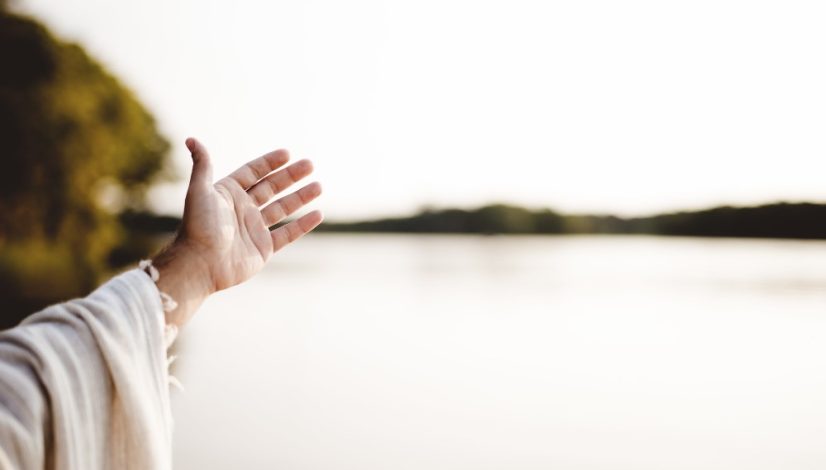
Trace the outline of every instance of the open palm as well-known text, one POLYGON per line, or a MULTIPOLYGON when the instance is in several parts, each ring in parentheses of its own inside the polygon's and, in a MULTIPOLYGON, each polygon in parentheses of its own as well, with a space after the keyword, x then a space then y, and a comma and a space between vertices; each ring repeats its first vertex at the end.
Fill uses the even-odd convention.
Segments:
POLYGON ((322 220, 321 212, 314 211, 273 230, 268 229, 317 197, 321 192, 320 184, 314 182, 271 202, 270 200, 293 184, 311 173, 313 168, 309 160, 302 160, 281 169, 290 158, 286 150, 271 152, 251 161, 224 178, 213 184, 210 158, 205 146, 191 137, 186 143, 192 154, 193 166, 191 179, 186 198, 180 240, 192 247, 208 272, 213 291, 221 290, 245 281, 261 270, 271 254, 315 228, 322 220))

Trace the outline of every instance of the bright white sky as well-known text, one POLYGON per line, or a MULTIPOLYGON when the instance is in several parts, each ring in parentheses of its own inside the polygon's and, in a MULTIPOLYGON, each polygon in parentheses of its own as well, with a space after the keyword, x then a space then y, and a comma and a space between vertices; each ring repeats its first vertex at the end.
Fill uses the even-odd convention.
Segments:
MULTIPOLYGON (((163 130, 175 145, 173 160, 186 176, 189 162, 182 141, 190 134, 201 138, 212 151, 217 176, 270 149, 286 146, 297 157, 312 157, 326 194, 318 203, 330 218, 359 217, 411 212, 423 205, 464 206, 500 201, 572 211, 636 214, 728 203, 748 204, 782 199, 826 201, 826 1, 648 1, 364 1, 204 1, 18 0, 20 8, 44 20, 61 37, 79 42, 130 86, 157 116, 163 130)), ((168 213, 181 210, 185 179, 154 194, 159 207, 168 213)))

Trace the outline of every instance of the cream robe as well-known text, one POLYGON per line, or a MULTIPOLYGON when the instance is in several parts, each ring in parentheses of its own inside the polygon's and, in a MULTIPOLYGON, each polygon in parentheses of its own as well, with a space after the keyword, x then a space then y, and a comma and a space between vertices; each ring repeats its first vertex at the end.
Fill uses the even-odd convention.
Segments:
POLYGON ((99 469, 171 469, 171 420, 163 312, 159 292, 155 284, 145 272, 135 269, 116 276, 86 297, 51 306, 29 317, 17 327, 0 333, 0 469, 94 470, 99 469))

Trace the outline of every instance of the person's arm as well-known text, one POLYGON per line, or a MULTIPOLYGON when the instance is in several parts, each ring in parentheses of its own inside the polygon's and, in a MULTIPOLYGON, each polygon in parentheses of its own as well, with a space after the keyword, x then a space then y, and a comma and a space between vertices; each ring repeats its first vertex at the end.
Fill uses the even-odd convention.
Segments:
POLYGON ((252 161, 213 185, 210 162, 205 148, 192 138, 186 142, 193 155, 193 169, 181 227, 174 241, 152 260, 160 275, 156 282, 137 268, 118 275, 87 296, 58 304, 32 315, 15 328, 0 332, 0 469, 79 468, 166 469, 171 467, 171 418, 166 335, 168 325, 182 326, 209 294, 242 282, 261 270, 271 254, 313 229, 322 221, 319 211, 310 213, 272 231, 268 229, 312 200, 321 192, 318 183, 313 183, 270 203, 271 199, 313 171, 309 160, 287 165, 287 151, 276 151, 252 161), (166 313, 159 291, 172 296, 179 306, 166 313))
POLYGON ((304 159, 285 167, 289 158, 286 150, 276 150, 248 163, 221 180, 213 184, 210 158, 205 146, 191 137, 186 143, 192 155, 193 168, 185 203, 182 225, 175 240, 152 260, 159 273, 158 288, 177 302, 177 307, 167 314, 167 322, 179 327, 186 323, 207 296, 247 280, 261 270, 271 254, 299 238, 320 224, 322 217, 321 212, 313 211, 274 230, 269 229, 317 197, 321 191, 320 184, 314 182, 292 193, 270 202, 272 198, 311 173, 313 169, 311 162, 304 159))

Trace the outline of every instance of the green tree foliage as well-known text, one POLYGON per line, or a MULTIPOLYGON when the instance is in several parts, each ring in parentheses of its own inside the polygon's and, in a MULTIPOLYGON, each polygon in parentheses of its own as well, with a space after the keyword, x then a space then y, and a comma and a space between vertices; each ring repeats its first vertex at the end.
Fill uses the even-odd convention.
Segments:
POLYGON ((92 288, 107 271, 110 253, 125 238, 114 209, 142 209, 145 191, 152 182, 166 174, 164 167, 169 144, 159 133, 153 118, 129 91, 78 46, 55 39, 44 27, 33 20, 0 11, 0 149, 3 165, 0 177, 0 295, 16 311, 2 322, 6 327, 23 313, 60 299, 83 294, 92 288))

